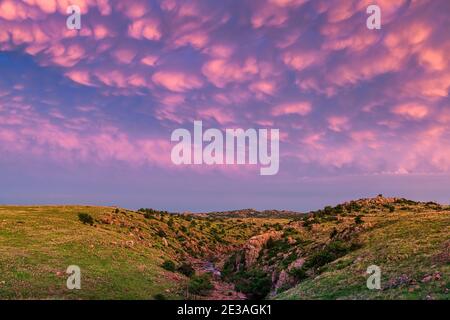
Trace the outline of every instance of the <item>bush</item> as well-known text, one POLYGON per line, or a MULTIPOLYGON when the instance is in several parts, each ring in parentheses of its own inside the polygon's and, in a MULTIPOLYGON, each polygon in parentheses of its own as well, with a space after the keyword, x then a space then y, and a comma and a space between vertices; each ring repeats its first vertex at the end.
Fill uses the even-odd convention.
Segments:
POLYGON ((193 275, 189 282, 188 287, 189 292, 194 294, 201 295, 206 295, 213 289, 213 285, 210 278, 209 274, 205 274, 207 273, 197 276, 193 275))
POLYGON ((164 294, 160 293, 156 294, 152 297, 156 300, 167 300, 167 299, 164 294))
POLYGON ((333 228, 331 232, 329 237, 331 238, 329 239, 333 239, 336 235, 337 237, 338 232, 336 228, 333 228))
POLYGON ((163 266, 161 267, 168 271, 174 272, 176 270, 176 266, 174 262, 170 260, 165 260, 161 266, 163 266))
POLYGON ((272 283, 269 275, 265 272, 261 270, 254 269, 247 271, 241 271, 235 275, 236 290, 242 292, 247 295, 249 299, 254 300, 260 300, 265 298, 270 291, 272 283))
POLYGON ((288 271, 288 274, 295 278, 297 282, 307 278, 306 270, 302 267, 300 268, 294 268, 288 271))
POLYGON ((144 214, 144 218, 149 219, 156 219, 153 213, 145 212, 144 214))
POLYGON ((94 221, 93 217, 90 215, 86 213, 79 213, 78 216, 79 220, 84 224, 86 224, 93 225, 94 221))
POLYGON ((190 277, 194 275, 195 273, 195 271, 191 264, 187 263, 182 263, 178 268, 178 272, 179 272, 184 275, 188 277, 190 277))
POLYGON ((356 224, 362 224, 363 222, 362 217, 363 216, 360 215, 356 216, 354 220, 356 224))
POLYGON ((311 255, 304 264, 304 268, 308 269, 311 268, 318 268, 323 266, 337 259, 354 250, 359 249, 360 245, 356 243, 348 243, 338 240, 330 243, 326 247, 319 251, 311 255))
POLYGON ((285 252, 290 249, 291 246, 287 240, 288 239, 284 239, 274 240, 271 238, 269 238, 264 247, 262 248, 267 249, 267 254, 269 258, 275 257, 276 256, 281 252, 285 252))
POLYGON ((166 237, 167 236, 165 232, 161 229, 159 229, 157 233, 158 236, 161 237, 166 237))

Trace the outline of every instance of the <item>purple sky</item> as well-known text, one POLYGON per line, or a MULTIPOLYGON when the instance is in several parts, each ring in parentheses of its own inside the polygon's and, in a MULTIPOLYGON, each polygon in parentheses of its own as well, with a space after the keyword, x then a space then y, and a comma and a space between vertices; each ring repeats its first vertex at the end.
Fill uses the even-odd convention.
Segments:
POLYGON ((230 0, 226 1, 200 0, 123 1, 101 0, 0 0, 0 203, 11 204, 71 203, 200 211, 243 208, 308 210, 356 198, 382 194, 448 203, 450 186, 450 0, 335 0, 230 0), (171 132, 177 128, 193 129, 193 120, 202 120, 204 128, 275 128, 280 130, 280 170, 276 176, 259 176, 259 166, 176 166, 171 163, 171 132), (78 4, 82 10, 81 31, 66 29, 66 9, 69 4, 78 4), (382 11, 382 30, 369 30, 366 26, 368 4, 378 4, 382 11))

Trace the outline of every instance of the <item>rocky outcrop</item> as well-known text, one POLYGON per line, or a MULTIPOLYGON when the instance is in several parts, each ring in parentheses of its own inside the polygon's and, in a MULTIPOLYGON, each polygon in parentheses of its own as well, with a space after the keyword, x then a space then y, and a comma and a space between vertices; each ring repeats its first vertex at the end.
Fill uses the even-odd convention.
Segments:
POLYGON ((253 266, 257 260, 261 250, 270 238, 276 240, 280 238, 283 232, 279 231, 271 231, 269 232, 254 236, 247 241, 243 248, 245 260, 245 266, 249 267, 253 266))
POLYGON ((303 258, 299 258, 290 264, 286 269, 281 271, 278 276, 277 278, 275 274, 272 277, 272 282, 274 283, 274 287, 275 291, 282 287, 295 285, 295 279, 294 277, 290 275, 289 271, 293 269, 301 268, 306 260, 303 258))

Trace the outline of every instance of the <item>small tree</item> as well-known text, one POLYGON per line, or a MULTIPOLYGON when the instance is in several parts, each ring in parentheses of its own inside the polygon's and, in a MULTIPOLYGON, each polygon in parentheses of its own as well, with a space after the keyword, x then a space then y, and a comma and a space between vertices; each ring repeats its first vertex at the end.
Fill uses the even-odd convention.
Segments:
POLYGON ((93 225, 94 221, 93 217, 90 215, 86 213, 79 213, 78 216, 79 220, 84 224, 86 224, 93 225))
POLYGON ((201 275, 192 277, 189 282, 188 287, 189 292, 200 295, 206 295, 210 292, 209 291, 213 289, 213 285, 210 278, 210 275, 205 273, 201 275))
POLYGON ((161 267, 168 271, 174 272, 176 270, 176 266, 174 262, 170 260, 165 260, 161 266, 163 266, 161 267))
POLYGON ((195 271, 191 264, 187 263, 182 263, 178 268, 178 272, 179 272, 188 277, 190 277, 194 275, 195 273, 195 271))
POLYGON ((333 239, 338 233, 337 229, 334 227, 331 232, 330 235, 330 239, 333 239))
POLYGON ((161 237, 166 237, 167 236, 165 232, 161 229, 159 229, 157 233, 158 236, 161 237))
POLYGON ((356 224, 362 224, 364 222, 361 215, 357 215, 359 216, 356 216, 354 220, 356 224))

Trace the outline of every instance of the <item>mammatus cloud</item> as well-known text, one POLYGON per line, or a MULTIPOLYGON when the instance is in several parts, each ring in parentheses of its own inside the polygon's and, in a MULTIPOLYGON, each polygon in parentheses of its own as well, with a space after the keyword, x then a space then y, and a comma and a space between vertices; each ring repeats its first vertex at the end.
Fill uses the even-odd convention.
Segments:
POLYGON ((174 0, 155 1, 61 0, 0 0, 0 54, 28 63, 26 68, 11 68, 6 60, 0 60, 3 79, 0 83, 0 146, 3 157, 30 155, 62 161, 122 161, 130 164, 167 166, 165 155, 170 155, 169 129, 191 125, 193 120, 203 120, 205 125, 248 128, 267 126, 280 129, 281 173, 284 160, 292 165, 286 171, 302 174, 301 168, 315 168, 325 174, 344 172, 363 173, 419 173, 448 172, 450 165, 449 141, 450 39, 448 35, 450 3, 445 0, 376 0, 382 11, 382 30, 367 30, 365 8, 374 1, 274 0, 221 2, 174 0), (66 10, 70 4, 79 5, 82 13, 82 30, 68 30, 65 26, 66 10), (89 96, 89 108, 78 94, 89 96), (38 76, 28 80, 30 71, 38 76))

